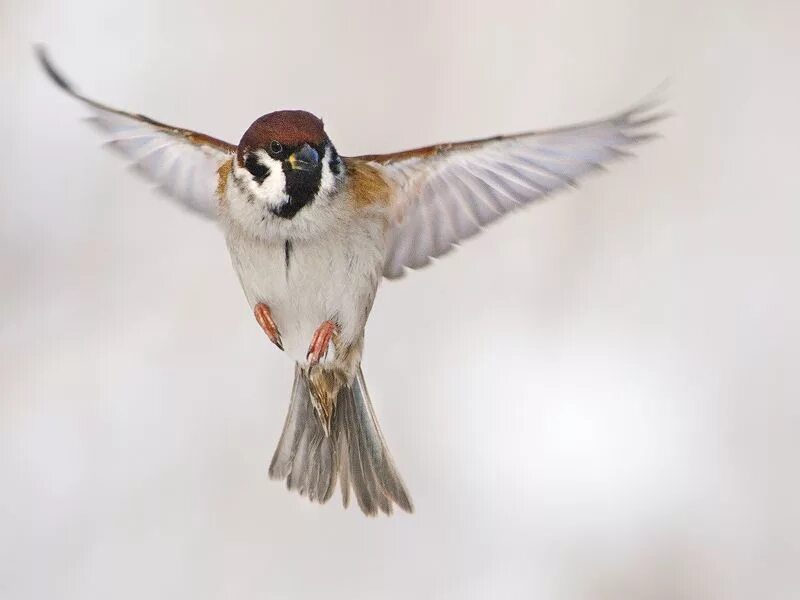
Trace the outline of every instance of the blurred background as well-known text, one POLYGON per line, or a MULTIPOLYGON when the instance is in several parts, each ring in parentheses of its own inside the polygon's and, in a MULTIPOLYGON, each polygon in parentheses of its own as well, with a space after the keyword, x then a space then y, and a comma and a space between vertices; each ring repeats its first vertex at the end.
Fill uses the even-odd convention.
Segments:
POLYGON ((797 2, 592 0, 460 2, 250 2, 1 0, 0 5, 0 163, 0 597, 12 600, 54 598, 300 598, 787 599, 800 597, 800 417, 797 157, 800 49, 797 2), (436 265, 381 287, 368 328, 365 371, 384 433, 416 504, 417 513, 369 520, 336 497, 323 507, 289 493, 265 474, 287 411, 293 369, 257 328, 233 272, 220 231, 161 197, 99 145, 99 136, 80 121, 87 111, 47 82, 32 56, 32 43, 46 42, 56 63, 85 93, 117 106, 236 142, 253 119, 277 108, 304 108, 321 116, 342 154, 371 153, 599 118, 630 105, 668 77, 672 119, 662 124, 663 139, 639 148, 637 157, 498 224, 436 265))

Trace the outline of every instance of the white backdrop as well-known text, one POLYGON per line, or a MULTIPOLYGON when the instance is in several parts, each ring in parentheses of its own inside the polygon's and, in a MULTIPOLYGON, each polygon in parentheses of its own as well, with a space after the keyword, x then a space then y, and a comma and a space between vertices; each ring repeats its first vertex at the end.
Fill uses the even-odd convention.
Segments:
POLYGON ((3 0, 0 4, 0 164, 0 595, 4 598, 359 598, 736 599, 797 597, 800 552, 799 323, 797 160, 800 49, 797 2, 592 0, 460 2, 219 2, 3 0), (669 106, 677 115, 662 127, 665 137, 580 187, 506 220, 436 265, 381 288, 368 329, 365 371, 386 438, 417 506, 416 514, 369 520, 336 498, 322 508, 288 492, 265 475, 287 408, 293 368, 266 340, 246 306, 218 230, 153 193, 79 121, 86 111, 45 80, 33 60, 32 43, 46 41, 56 62, 84 92, 110 103, 235 142, 254 117, 279 108, 304 108, 321 115, 342 154, 358 154, 562 124, 606 115, 630 104, 670 76, 669 106))

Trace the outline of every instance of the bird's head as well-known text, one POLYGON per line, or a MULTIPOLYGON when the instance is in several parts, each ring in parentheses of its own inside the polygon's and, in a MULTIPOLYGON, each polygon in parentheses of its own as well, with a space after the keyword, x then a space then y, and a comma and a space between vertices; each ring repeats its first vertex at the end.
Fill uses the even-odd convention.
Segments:
POLYGON ((323 122, 309 112, 294 110, 272 112, 259 118, 246 131, 240 141, 232 172, 233 179, 245 202, 264 219, 293 220, 304 207, 313 203, 327 200, 338 187, 342 169, 342 162, 324 130, 323 122))

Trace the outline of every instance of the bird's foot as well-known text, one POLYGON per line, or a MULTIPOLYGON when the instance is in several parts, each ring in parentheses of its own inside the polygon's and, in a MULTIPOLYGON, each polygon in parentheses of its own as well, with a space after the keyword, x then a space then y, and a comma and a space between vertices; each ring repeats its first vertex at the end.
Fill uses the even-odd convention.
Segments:
POLYGON ((271 314, 269 307, 263 303, 258 303, 254 308, 254 314, 257 321, 269 338, 280 350, 284 350, 280 334, 271 314))
POLYGON ((310 367, 317 365, 327 354, 329 347, 334 335, 338 332, 338 328, 334 322, 327 320, 320 325, 315 332, 308 350, 307 357, 310 367))

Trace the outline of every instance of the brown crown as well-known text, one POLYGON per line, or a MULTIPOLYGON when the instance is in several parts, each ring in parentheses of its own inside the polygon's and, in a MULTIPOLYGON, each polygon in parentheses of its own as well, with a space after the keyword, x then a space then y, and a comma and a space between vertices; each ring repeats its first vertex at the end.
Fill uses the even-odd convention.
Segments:
POLYGON ((241 139, 238 152, 240 162, 244 152, 254 149, 269 147, 270 143, 274 140, 287 147, 293 147, 308 143, 312 145, 320 145, 329 139, 325 133, 322 120, 308 112, 297 110, 285 110, 270 113, 259 118, 248 128, 241 139))

